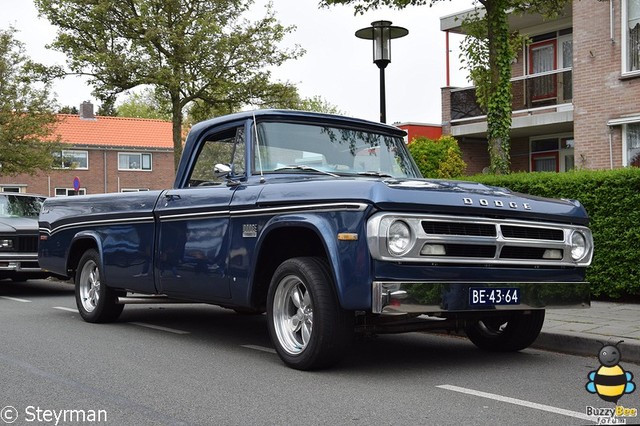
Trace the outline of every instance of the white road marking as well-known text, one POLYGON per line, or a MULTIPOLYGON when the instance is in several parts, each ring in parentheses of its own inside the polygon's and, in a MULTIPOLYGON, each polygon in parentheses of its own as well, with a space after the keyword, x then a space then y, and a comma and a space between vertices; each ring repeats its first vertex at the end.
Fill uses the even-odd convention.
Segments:
POLYGON ((480 391, 469 389, 451 385, 440 385, 435 387, 452 391, 481 397, 508 403, 513 404, 562 415, 589 421, 595 421, 594 418, 583 413, 568 410, 518 399, 480 391))
POLYGON ((254 345, 240 345, 245 348, 246 348, 274 354, 276 354, 276 353, 275 349, 254 345))
POLYGON ((129 322, 129 324, 131 324, 143 327, 157 330, 164 331, 176 334, 184 335, 185 334, 190 334, 190 332, 161 326, 159 326, 151 324, 139 322, 129 322))
POLYGON ((0 296, 0 298, 1 298, 14 301, 26 303, 30 303, 31 301, 29 300, 17 298, 6 296, 0 296))
POLYGON ((59 307, 60 306, 56 307, 52 307, 55 309, 71 312, 76 313, 78 313, 78 310, 74 308, 63 307, 59 307))

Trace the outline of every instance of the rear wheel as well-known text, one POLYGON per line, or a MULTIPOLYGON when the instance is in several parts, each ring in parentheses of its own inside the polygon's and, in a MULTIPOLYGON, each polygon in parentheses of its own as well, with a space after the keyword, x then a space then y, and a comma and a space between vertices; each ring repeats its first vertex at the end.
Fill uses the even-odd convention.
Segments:
POLYGON ((341 308, 335 292, 333 280, 326 262, 320 258, 302 257, 285 260, 277 269, 272 278, 268 294, 267 313, 269 331, 278 355, 290 367, 301 370, 311 370, 330 366, 339 361, 352 339, 354 327, 353 314, 341 308))
POLYGON ((468 337, 475 345, 481 349, 489 351, 500 352, 518 351, 528 347, 536 340, 541 330, 544 320, 545 314, 545 310, 534 310, 529 312, 514 312, 506 316, 492 317, 467 323, 465 327, 465 331, 468 337))
POLYGON ((76 303, 80 314, 85 321, 94 323, 109 322, 116 320, 123 310, 124 305, 116 303, 118 296, 123 294, 106 286, 102 278, 102 267, 97 250, 92 249, 85 252, 80 260, 76 274, 76 284, 75 289, 76 303))

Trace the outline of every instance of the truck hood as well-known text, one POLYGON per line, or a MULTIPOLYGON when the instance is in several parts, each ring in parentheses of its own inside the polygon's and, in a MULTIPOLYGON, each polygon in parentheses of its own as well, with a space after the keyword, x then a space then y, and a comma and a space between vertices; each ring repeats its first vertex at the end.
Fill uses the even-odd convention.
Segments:
POLYGON ((260 194, 258 204, 263 206, 280 205, 289 205, 302 203, 350 201, 371 204, 379 210, 390 211, 471 216, 500 217, 588 225, 588 215, 580 202, 574 200, 542 198, 513 192, 505 188, 495 187, 473 182, 441 180, 382 178, 306 176, 295 175, 296 177, 282 177, 269 179, 260 194))
POLYGON ((0 233, 6 233, 19 232, 30 231, 34 233, 38 231, 38 222, 37 218, 17 217, 0 217, 0 233))

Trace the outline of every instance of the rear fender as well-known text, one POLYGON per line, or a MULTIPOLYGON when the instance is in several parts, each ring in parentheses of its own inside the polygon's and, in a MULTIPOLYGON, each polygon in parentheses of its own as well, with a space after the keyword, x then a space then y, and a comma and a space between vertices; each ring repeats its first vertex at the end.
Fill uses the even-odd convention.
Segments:
MULTIPOLYGON (((97 249, 101 264, 104 264, 103 249, 102 238, 97 232, 91 231, 81 231, 74 236, 69 246, 67 254, 66 271, 74 271, 70 274, 72 278, 74 278, 80 259, 85 252, 90 249, 97 249)), ((106 273, 103 268, 102 275, 106 283, 106 273)))

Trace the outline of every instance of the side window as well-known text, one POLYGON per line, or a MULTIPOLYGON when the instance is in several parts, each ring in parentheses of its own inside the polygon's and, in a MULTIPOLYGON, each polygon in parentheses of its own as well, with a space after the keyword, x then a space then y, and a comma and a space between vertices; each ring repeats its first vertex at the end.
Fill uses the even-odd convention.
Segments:
POLYGON ((217 176, 215 169, 215 165, 222 164, 231 167, 231 176, 236 177, 242 177, 245 173, 245 141, 243 128, 239 127, 219 133, 213 135, 204 142, 199 152, 190 177, 189 182, 189 187, 212 185, 216 185, 226 182, 226 176, 217 176))

